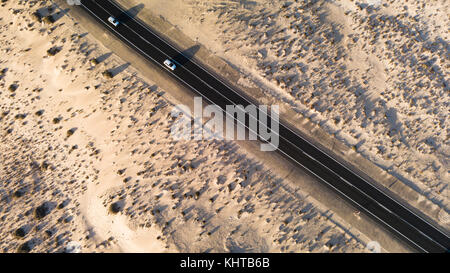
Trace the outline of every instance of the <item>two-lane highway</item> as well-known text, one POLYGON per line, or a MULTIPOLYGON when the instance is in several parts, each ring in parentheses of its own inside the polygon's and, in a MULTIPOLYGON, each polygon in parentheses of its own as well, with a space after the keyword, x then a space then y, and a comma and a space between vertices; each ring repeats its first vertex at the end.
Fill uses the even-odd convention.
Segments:
MULTIPOLYGON (((277 151, 294 163, 330 187, 360 210, 372 217, 379 222, 387 229, 419 251, 424 252, 446 252, 450 247, 450 239, 447 232, 429 223, 415 212, 408 208, 398 201, 327 154, 281 122, 279 132, 280 143, 277 151)), ((165 69, 170 75, 213 104, 225 109, 226 105, 243 105, 256 104, 236 88, 192 59, 187 58, 175 47, 157 35, 152 29, 136 18, 129 17, 124 9, 113 1, 106 0, 102 1, 82 0, 81 3, 83 8, 105 26, 120 39, 139 52, 144 57, 165 69), (175 59, 180 65, 173 71, 166 69, 162 63, 167 59, 175 59), (116 28, 106 20, 112 15, 120 20, 120 24, 116 28)), ((257 117, 247 116, 247 119, 257 117)))

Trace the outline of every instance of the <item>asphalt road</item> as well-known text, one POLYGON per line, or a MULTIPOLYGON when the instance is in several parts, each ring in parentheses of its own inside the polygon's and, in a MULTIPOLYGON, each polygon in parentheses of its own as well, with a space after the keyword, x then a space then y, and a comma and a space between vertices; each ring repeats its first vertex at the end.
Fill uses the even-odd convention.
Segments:
MULTIPOLYGON (((450 238, 446 233, 428 222, 416 213, 399 202, 331 157, 301 136, 281 123, 279 129, 280 141, 277 151, 294 163, 330 187, 360 210, 376 220, 396 236, 404 241, 419 252, 447 252, 450 248, 450 238)), ((92 16, 102 23, 121 40, 136 50, 145 58, 157 64, 171 76, 211 103, 215 104, 224 109, 226 105, 244 105, 255 104, 240 91, 212 72, 203 67, 196 61, 187 57, 174 47, 157 35, 153 30, 138 19, 134 18, 115 2, 107 0, 100 1, 88 0, 81 0, 82 7, 92 16), (167 59, 174 59, 180 64, 174 72, 164 68, 163 62, 167 59), (111 15, 119 19, 121 23, 116 27, 112 26, 107 20, 111 15)), ((247 116, 247 120, 251 118, 257 118, 247 116)))

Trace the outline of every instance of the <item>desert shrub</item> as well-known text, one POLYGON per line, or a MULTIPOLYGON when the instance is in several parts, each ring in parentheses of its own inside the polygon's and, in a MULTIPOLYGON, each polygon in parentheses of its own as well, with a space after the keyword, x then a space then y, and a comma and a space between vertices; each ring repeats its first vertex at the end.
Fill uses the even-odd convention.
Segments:
POLYGON ((44 110, 40 110, 36 112, 35 115, 38 116, 42 116, 44 114, 44 110))
POLYGON ((99 64, 99 62, 96 58, 92 58, 90 61, 91 65, 95 65, 94 66, 99 64))
POLYGON ((40 22, 42 22, 42 18, 40 14, 36 11, 31 14, 31 18, 35 21, 40 22))
POLYGON ((123 200, 119 200, 119 201, 112 203, 110 207, 110 211, 115 214, 115 213, 119 213, 120 212, 124 209, 125 205, 125 201, 123 200))
POLYGON ((47 201, 35 209, 35 215, 37 219, 41 219, 50 214, 56 206, 56 203, 47 201))
POLYGON ((45 17, 44 17, 42 21, 46 24, 53 24, 55 21, 54 17, 50 15, 45 17))
POLYGON ((17 114, 15 117, 15 119, 20 120, 22 120, 26 118, 26 114, 17 114))
POLYGON ((113 78, 113 75, 111 71, 107 70, 105 70, 102 74, 106 79, 110 79, 113 78))
POLYGON ((47 50, 47 55, 50 56, 54 56, 61 51, 61 48, 59 47, 55 47, 57 46, 53 47, 47 50))
POLYGON ((75 133, 76 129, 77 128, 72 128, 68 130, 67 133, 67 137, 69 137, 73 135, 75 133))
POLYGON ((57 124, 63 119, 59 117, 55 117, 53 120, 53 124, 57 124))
POLYGON ((19 86, 16 84, 11 84, 8 88, 9 91, 11 92, 15 92, 18 88, 19 86))

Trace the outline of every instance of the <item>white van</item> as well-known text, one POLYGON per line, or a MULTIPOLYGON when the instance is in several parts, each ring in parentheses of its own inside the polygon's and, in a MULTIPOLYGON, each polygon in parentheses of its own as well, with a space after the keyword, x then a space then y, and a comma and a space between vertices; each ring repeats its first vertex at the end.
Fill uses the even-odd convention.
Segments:
POLYGON ((176 69, 176 65, 171 60, 167 59, 164 61, 164 65, 170 69, 170 70, 174 71, 176 69))
POLYGON ((109 22, 116 27, 119 25, 119 21, 112 16, 111 15, 108 19, 109 22))

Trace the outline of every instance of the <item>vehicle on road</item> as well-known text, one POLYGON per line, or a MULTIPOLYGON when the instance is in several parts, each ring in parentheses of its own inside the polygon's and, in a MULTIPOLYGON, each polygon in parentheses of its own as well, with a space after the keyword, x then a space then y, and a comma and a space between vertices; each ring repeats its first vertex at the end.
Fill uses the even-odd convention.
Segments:
POLYGON ((164 65, 170 69, 170 70, 174 71, 176 68, 176 67, 175 63, 168 59, 167 58, 164 62, 164 65))
POLYGON ((112 16, 111 15, 108 19, 109 22, 116 27, 119 25, 119 21, 115 18, 112 16))

